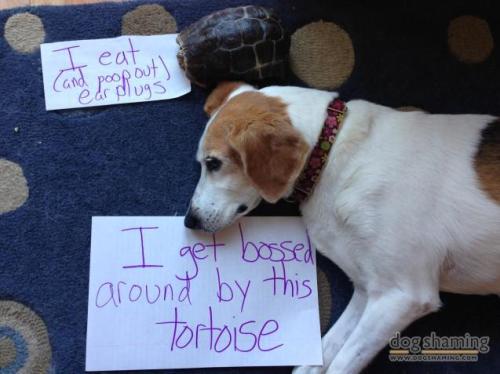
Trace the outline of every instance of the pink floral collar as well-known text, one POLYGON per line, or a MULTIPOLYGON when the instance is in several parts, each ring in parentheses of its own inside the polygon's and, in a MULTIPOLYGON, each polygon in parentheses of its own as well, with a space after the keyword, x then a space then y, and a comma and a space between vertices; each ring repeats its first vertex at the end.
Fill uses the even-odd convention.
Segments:
POLYGON ((312 192, 320 176, 336 138, 340 130, 344 118, 347 111, 346 103, 337 98, 329 103, 327 110, 327 115, 320 135, 318 141, 312 151, 304 169, 298 179, 289 200, 300 203, 306 200, 312 192))

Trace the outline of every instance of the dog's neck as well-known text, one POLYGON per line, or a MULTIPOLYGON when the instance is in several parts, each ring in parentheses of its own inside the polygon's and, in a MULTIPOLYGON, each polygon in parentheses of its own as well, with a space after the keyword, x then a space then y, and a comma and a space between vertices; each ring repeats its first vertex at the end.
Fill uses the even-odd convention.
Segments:
POLYGON ((327 114, 326 110, 329 104, 334 98, 338 97, 338 93, 305 88, 286 86, 272 86, 261 89, 264 94, 280 98, 286 104, 292 125, 300 132, 308 144, 311 151, 317 142, 327 114))
MULTIPOLYGON (((277 97, 287 105, 287 110, 292 126, 296 128, 301 134, 309 146, 306 160, 308 160, 313 150, 316 146, 318 142, 328 116, 327 109, 334 99, 338 97, 337 93, 297 87, 283 87, 268 87, 261 90, 264 94, 277 97)), ((310 165, 309 160, 299 176, 286 195, 287 198, 300 203, 308 199, 317 182, 315 175, 321 175, 324 165, 322 162, 319 166, 316 161, 310 165)), ((335 117, 335 121, 342 120, 335 117)), ((329 151, 323 151, 328 155, 329 151)), ((321 152, 324 147, 320 147, 321 152)))

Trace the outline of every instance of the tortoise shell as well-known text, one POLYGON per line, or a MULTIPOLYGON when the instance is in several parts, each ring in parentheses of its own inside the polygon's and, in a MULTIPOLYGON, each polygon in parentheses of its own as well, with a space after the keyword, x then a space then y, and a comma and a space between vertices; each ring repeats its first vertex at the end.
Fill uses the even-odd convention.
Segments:
POLYGON ((279 19, 273 11, 259 6, 242 6, 218 11, 202 18, 181 32, 176 39, 180 49, 177 56, 180 65, 185 71, 188 78, 198 85, 207 86, 222 80, 240 80, 255 81, 278 76, 284 76, 290 42, 290 38, 283 28, 279 19))

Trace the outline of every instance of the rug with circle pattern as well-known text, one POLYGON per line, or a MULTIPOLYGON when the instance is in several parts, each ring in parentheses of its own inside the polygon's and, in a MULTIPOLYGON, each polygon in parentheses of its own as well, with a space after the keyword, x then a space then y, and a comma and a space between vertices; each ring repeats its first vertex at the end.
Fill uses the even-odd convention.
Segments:
MULTIPOLYGON (((183 215, 199 173, 194 157, 197 142, 206 121, 202 105, 207 92, 195 87, 192 93, 176 100, 87 109, 45 112, 39 46, 41 42, 112 37, 127 34, 174 33, 214 10, 248 3, 234 0, 205 1, 171 0, 67 7, 34 7, 0 12, 0 170, 0 374, 21 373, 83 373, 84 368, 88 275, 91 215, 183 215)), ((362 98, 407 111, 422 110, 434 113, 500 113, 500 6, 493 1, 415 2, 395 1, 375 2, 361 1, 261 0, 259 4, 276 8, 291 34, 290 75, 283 83, 340 91, 344 99, 362 98)), ((422 336, 434 331, 439 335, 489 335, 491 352, 481 356, 478 363, 434 363, 390 364, 385 349, 367 369, 366 373, 500 373, 500 299, 493 297, 462 296, 443 294, 443 309, 411 325, 404 334, 422 336)), ((339 317, 352 292, 349 281, 337 267, 324 258, 320 258, 318 275, 321 322, 323 332, 339 317)), ((189 369, 186 373, 288 373, 290 368, 189 369)), ((281 202, 277 206, 261 205, 254 214, 297 215, 297 207, 281 202)))

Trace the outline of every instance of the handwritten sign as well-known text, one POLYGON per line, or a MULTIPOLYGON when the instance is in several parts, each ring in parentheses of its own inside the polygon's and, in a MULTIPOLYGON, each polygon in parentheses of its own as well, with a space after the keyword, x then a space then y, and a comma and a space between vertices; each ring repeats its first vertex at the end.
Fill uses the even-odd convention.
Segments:
POLYGON ((178 64, 176 56, 179 46, 175 43, 176 33, 166 35, 140 36, 128 36, 106 39, 71 41, 41 44, 41 54, 46 110, 99 106, 169 99, 184 95, 191 90, 190 82, 178 64))
POLYGON ((92 224, 86 367, 86 371, 206 367, 322 364, 321 344, 318 309, 315 252, 300 218, 292 217, 248 217, 221 233, 211 234, 191 231, 184 228, 182 217, 93 217, 92 224))

